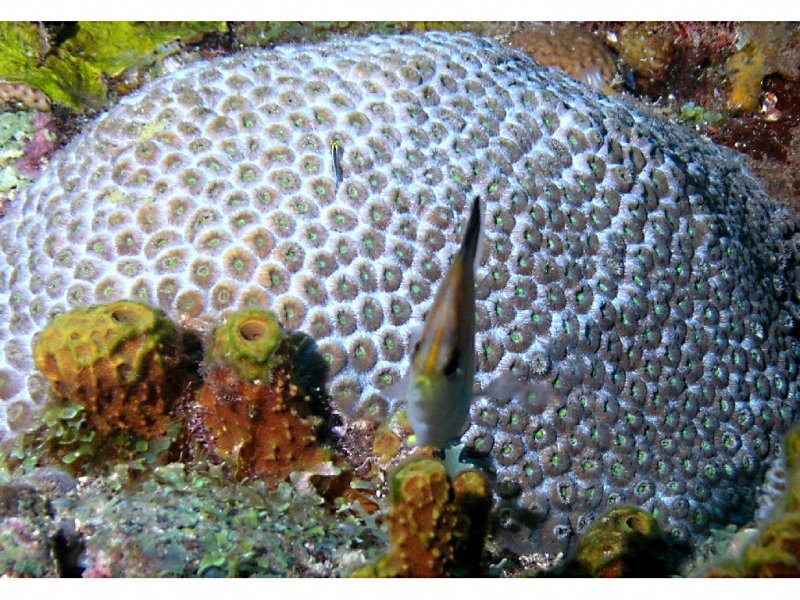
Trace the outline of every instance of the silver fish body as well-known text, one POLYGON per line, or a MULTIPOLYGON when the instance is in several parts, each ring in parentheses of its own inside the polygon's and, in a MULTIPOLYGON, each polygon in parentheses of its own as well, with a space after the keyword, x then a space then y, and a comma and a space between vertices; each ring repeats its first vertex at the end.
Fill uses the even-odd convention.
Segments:
POLYGON ((467 420, 472 399, 475 367, 475 272, 480 256, 480 245, 482 241, 482 226, 480 200, 475 198, 462 244, 437 291, 431 308, 425 320, 421 336, 414 348, 406 384, 406 393, 408 416, 418 444, 443 448, 461 433, 467 420))
POLYGON ((331 144, 331 152, 333 164, 334 179, 335 183, 335 188, 337 191, 342 182, 343 178, 341 163, 343 155, 343 149, 341 144, 338 140, 334 140, 331 144))

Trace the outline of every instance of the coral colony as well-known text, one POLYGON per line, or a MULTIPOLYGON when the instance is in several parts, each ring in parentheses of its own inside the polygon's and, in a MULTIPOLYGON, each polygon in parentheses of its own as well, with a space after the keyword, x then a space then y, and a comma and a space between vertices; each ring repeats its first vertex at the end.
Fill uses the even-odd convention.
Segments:
MULTIPOLYGON (((281 344, 282 331, 308 335, 326 362, 329 405, 341 421, 338 449, 356 457, 354 431, 368 432, 404 408, 404 401, 383 393, 408 370, 413 328, 420 325, 462 239, 473 198, 482 201, 485 235, 476 277, 476 392, 507 373, 553 389, 551 397, 522 391, 511 398, 478 397, 471 405, 462 460, 478 464, 490 480, 493 499, 488 528, 500 549, 555 554, 574 549, 591 524, 616 504, 644 509, 656 522, 640 522, 644 534, 660 527, 672 542, 697 541, 713 525, 744 522, 753 515, 756 487, 795 415, 798 399, 797 282, 798 236, 784 209, 767 197, 738 156, 531 61, 521 54, 472 36, 433 33, 280 47, 195 64, 149 83, 88 126, 12 205, 0 224, 0 436, 8 447, 41 415, 52 380, 58 392, 84 381, 80 369, 96 369, 96 381, 82 391, 87 416, 101 430, 108 420, 148 437, 172 405, 159 395, 175 383, 164 357, 174 335, 162 314, 212 347, 210 333, 235 311, 273 311, 235 329, 247 343, 281 344), (56 315, 72 310, 94 324, 73 339, 65 323, 59 334, 72 351, 48 350, 51 339, 38 335, 56 315), (161 364, 167 380, 125 388, 128 375, 148 364, 161 364), (149 313, 137 303, 119 312, 80 308, 126 299, 158 308, 149 313), (92 395, 118 384, 125 407, 92 395)), ((226 350, 205 365, 198 430, 220 455, 273 454, 277 460, 246 467, 245 473, 287 473, 292 461, 279 447, 258 448, 259 422, 235 429, 242 403, 266 403, 281 415, 278 425, 297 441, 292 456, 310 462, 329 459, 328 453, 308 443, 322 422, 284 362, 266 372, 272 391, 257 390, 259 376, 241 375, 226 350)), ((407 512, 428 501, 458 529, 463 519, 456 478, 435 462, 413 463, 397 476, 391 534, 395 548, 367 572, 398 574, 409 568, 397 547, 424 543, 404 531, 407 512), (432 490, 426 498, 408 499, 415 480, 432 490)), ((431 551, 422 573, 447 574, 466 542, 457 536, 431 551)))

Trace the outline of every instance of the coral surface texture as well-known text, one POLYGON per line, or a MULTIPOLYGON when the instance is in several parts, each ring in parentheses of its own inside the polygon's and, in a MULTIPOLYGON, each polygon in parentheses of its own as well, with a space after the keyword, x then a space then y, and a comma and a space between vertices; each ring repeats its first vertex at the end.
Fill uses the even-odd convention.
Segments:
POLYGON ((476 389, 509 371, 552 386, 554 394, 475 400, 463 439, 469 455, 492 476, 494 493, 492 526, 499 543, 514 551, 556 554, 569 549, 596 518, 612 504, 629 504, 651 512, 671 539, 690 541, 717 523, 742 522, 753 515, 754 493, 778 441, 794 419, 798 400, 797 272, 799 237, 785 210, 767 196, 736 154, 701 139, 686 128, 656 119, 489 41, 467 35, 431 33, 279 47, 197 64, 149 83, 88 126, 15 201, 0 222, 0 437, 12 442, 21 428, 35 419, 49 385, 33 368, 32 341, 54 315, 75 306, 129 299, 156 305, 182 325, 204 333, 231 310, 272 309, 284 327, 312 335, 329 366, 328 390, 346 425, 359 420, 381 421, 403 404, 381 393, 407 370, 411 330, 421 322, 461 238, 473 197, 481 196, 485 213, 485 240, 477 287, 476 389))

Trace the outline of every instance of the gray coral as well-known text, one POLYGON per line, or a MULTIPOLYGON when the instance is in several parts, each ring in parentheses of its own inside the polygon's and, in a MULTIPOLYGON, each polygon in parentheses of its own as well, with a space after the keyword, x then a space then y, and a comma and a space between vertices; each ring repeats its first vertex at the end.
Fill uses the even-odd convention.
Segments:
POLYGON ((382 418, 399 406, 381 392, 406 369, 410 327, 420 322, 461 238, 470 199, 479 194, 485 202, 486 242, 478 278, 477 385, 484 388, 502 371, 521 372, 555 387, 556 405, 533 396, 474 404, 465 440, 495 475, 497 537, 512 550, 556 553, 567 549, 608 504, 629 503, 653 512, 672 537, 685 541, 716 523, 743 520, 753 513, 753 492, 778 437, 795 418, 798 397, 797 236, 785 210, 768 198, 735 155, 543 68, 521 55, 471 36, 434 33, 277 48, 195 65, 153 82, 97 120, 59 156, 0 223, 0 436, 10 437, 34 417, 47 389, 32 367, 31 340, 53 314, 77 305, 129 298, 155 303, 186 326, 202 330, 233 308, 274 309, 285 326, 312 334, 329 364, 329 392, 347 421, 382 418), (335 183, 331 142, 343 147, 341 186, 335 183))

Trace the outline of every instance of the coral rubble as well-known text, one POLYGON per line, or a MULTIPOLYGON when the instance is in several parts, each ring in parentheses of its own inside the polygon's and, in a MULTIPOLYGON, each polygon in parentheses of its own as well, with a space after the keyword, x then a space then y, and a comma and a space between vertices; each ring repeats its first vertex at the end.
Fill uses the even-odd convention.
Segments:
POLYGON ((58 530, 51 519, 52 509, 45 498, 32 486, 18 483, 10 484, 0 483, 0 577, 54 577, 60 573, 55 545, 58 530))
POLYGON ((156 467, 145 481, 134 482, 122 471, 90 477, 76 489, 51 486, 40 477, 21 488, 0 485, 0 570, 4 575, 81 577, 328 577, 342 575, 365 563, 364 548, 375 544, 379 531, 359 518, 334 514, 311 489, 302 494, 286 483, 272 490, 262 481, 232 482, 217 469, 201 463, 190 466, 176 463, 156 467))

